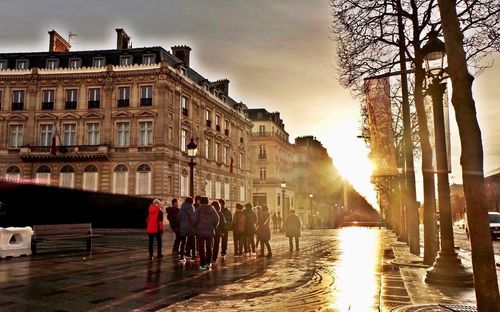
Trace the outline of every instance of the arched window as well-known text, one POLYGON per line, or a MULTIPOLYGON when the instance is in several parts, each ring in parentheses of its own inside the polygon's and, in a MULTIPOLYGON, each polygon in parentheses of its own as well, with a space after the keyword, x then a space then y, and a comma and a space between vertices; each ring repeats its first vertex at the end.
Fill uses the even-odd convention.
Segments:
POLYGON ((141 195, 147 195, 151 194, 151 168, 149 165, 145 164, 141 164, 137 169, 136 176, 136 194, 141 195))
POLYGON ((69 165, 66 165, 61 168, 59 178, 59 185, 60 187, 73 188, 74 184, 75 172, 73 167, 69 165))
POLYGON ((21 177, 21 171, 19 167, 15 166, 11 166, 9 167, 8 167, 5 174, 5 178, 6 180, 15 181, 20 181, 21 177))
POLYGON ((35 183, 40 184, 50 184, 51 180, 51 170, 48 166, 42 165, 44 166, 41 166, 37 169, 35 179, 35 183))
POLYGON ((115 167, 113 173, 113 193, 124 194, 128 194, 128 169, 125 165, 121 164, 115 167))
POLYGON ((181 189, 181 193, 180 193, 182 197, 190 196, 189 191, 189 177, 188 170, 184 168, 181 171, 180 183, 181 189))
POLYGON ((83 188, 84 190, 97 191, 98 189, 98 168, 94 165, 89 165, 84 168, 83 177, 83 188))
POLYGON ((211 176, 209 175, 207 175, 206 181, 206 185, 205 194, 208 198, 212 198, 212 183, 211 176))

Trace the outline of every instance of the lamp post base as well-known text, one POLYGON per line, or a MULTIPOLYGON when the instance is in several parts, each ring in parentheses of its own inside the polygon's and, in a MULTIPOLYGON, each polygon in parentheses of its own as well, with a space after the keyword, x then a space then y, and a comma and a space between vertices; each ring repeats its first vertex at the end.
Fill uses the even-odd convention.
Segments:
POLYGON ((463 266, 456 252, 442 252, 441 250, 432 267, 427 270, 425 282, 431 284, 436 284, 461 287, 473 287, 474 285, 472 272, 463 266))

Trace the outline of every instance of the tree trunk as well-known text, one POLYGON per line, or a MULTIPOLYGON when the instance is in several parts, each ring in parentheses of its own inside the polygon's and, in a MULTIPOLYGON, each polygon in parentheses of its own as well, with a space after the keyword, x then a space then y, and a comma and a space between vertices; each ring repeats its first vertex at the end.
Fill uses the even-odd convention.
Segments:
POLYGON ((455 109, 462 150, 461 159, 464 189, 467 207, 467 214, 470 236, 474 279, 478 311, 497 311, 500 304, 500 299, 491 236, 489 230, 489 223, 485 197, 483 165, 483 154, 481 132, 477 121, 474 101, 472 95, 472 79, 468 72, 465 54, 462 41, 463 35, 460 28, 456 12, 455 0, 438 0, 446 48, 448 56, 448 71, 453 85, 452 103, 455 109))

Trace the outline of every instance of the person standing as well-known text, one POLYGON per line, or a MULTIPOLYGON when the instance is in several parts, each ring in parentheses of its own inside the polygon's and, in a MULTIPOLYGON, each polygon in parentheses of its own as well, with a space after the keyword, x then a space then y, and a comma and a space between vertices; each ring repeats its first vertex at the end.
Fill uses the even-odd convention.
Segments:
POLYGON ((149 257, 152 261, 153 257, 153 250, 154 240, 156 237, 157 247, 157 256, 162 258, 162 244, 163 222, 163 213, 161 210, 161 201, 158 199, 154 199, 152 203, 148 208, 147 227, 147 231, 149 238, 149 247, 148 249, 149 253, 149 257))
POLYGON ((245 239, 245 254, 248 256, 255 255, 255 228, 257 220, 257 216, 255 212, 251 203, 246 203, 244 212, 245 216, 245 229, 244 233, 245 239))
POLYGON ((180 242, 179 229, 179 206, 178 199, 174 198, 171 202, 172 205, 166 209, 167 215, 167 219, 169 223, 171 229, 174 233, 175 234, 175 238, 174 243, 172 249, 172 254, 174 255, 178 255, 179 253, 180 242))
POLYGON ((283 220, 281 215, 279 211, 277 213, 277 219, 278 231, 281 232, 283 231, 282 226, 282 224, 283 220))
POLYGON ((273 230, 276 231, 278 227, 277 221, 277 217, 275 212, 273 212, 271 219, 272 220, 273 230))
POLYGON ((228 234, 232 227, 232 214, 230 210, 226 207, 225 202, 222 198, 221 200, 220 198, 219 203, 221 206, 221 210, 224 217, 225 223, 224 233, 222 237, 222 241, 221 254, 223 260, 227 253, 228 239, 228 234))
POLYGON ((196 228, 197 236, 197 242, 198 250, 200 261, 200 269, 205 270, 211 268, 211 264, 213 244, 213 239, 215 234, 215 230, 219 222, 219 216, 214 207, 208 204, 208 197, 201 197, 200 201, 200 205, 197 210, 195 214, 196 218, 195 223, 197 224, 196 228))
POLYGON ((243 211, 243 207, 240 203, 236 203, 236 209, 232 223, 233 236, 234 248, 234 253, 235 257, 241 257, 243 254, 243 247, 245 243, 245 216, 243 211))
POLYGON ((268 208, 265 204, 258 213, 257 220, 258 218, 257 229, 257 236, 260 243, 260 252, 259 257, 264 257, 264 247, 268 248, 267 249, 267 253, 266 257, 271 259, 272 255, 271 247, 269 243, 271 236, 271 232, 269 223, 270 221, 270 216, 268 208))
MULTIPOLYGON (((259 215, 261 211, 262 207, 260 206, 255 206, 254 209, 253 209, 257 217, 257 219, 255 227, 257 229, 257 227, 259 215)), ((257 231, 255 233, 255 244, 256 250, 259 246, 260 240, 259 240, 257 231)))
POLYGON ((214 244, 212 256, 212 264, 216 264, 218 256, 219 250, 225 230, 226 224, 225 219, 223 213, 222 215, 221 207, 218 201, 214 201, 213 200, 212 205, 214 207, 218 214, 219 218, 219 222, 216 228, 215 233, 214 240, 214 244))
POLYGON ((293 238, 295 239, 295 243, 296 251, 299 251, 299 238, 301 234, 301 222, 299 218, 295 213, 295 209, 291 209, 289 215, 286 219, 284 224, 286 236, 287 237, 289 238, 289 242, 290 252, 294 251, 293 250, 293 238))
POLYGON ((185 256, 189 256, 193 262, 195 259, 195 241, 194 236, 196 232, 195 227, 194 220, 195 216, 195 210, 193 204, 193 198, 187 197, 181 207, 179 211, 179 232, 180 240, 179 261, 183 263, 186 261, 185 256))

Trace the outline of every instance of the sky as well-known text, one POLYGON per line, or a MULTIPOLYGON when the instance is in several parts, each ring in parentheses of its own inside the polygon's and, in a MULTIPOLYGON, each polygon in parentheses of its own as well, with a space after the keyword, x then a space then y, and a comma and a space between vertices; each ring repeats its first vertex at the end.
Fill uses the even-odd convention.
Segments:
MULTIPOLYGON (((187 45, 191 47, 191 67, 210 80, 226 78, 230 80, 229 95, 237 101, 242 101, 250 108, 265 108, 270 111, 279 111, 292 141, 296 136, 313 135, 327 148, 337 168, 350 183, 371 202, 375 204, 375 193, 369 181, 370 167, 367 149, 363 141, 355 137, 360 134, 359 102, 351 97, 348 90, 343 89, 337 81, 335 50, 336 46, 329 29, 331 20, 330 8, 327 0, 149 0, 137 1, 115 0, 3 0, 0 15, 0 52, 48 51, 48 31, 54 29, 67 38, 69 31, 79 35, 72 39, 72 50, 113 49, 116 44, 115 28, 123 28, 131 36, 133 47, 161 46, 168 50, 175 45, 187 45)), ((474 90, 479 122, 482 130, 485 155, 485 173, 500 167, 500 108, 497 104, 500 97, 500 55, 489 58, 497 63, 474 81, 474 90)), ((451 182, 461 183, 461 174, 459 162, 460 146, 456 124, 451 118, 452 166, 451 182)), ((417 186, 417 193, 421 199, 421 186, 417 186)), ((423 180, 417 171, 417 183, 423 180)))

